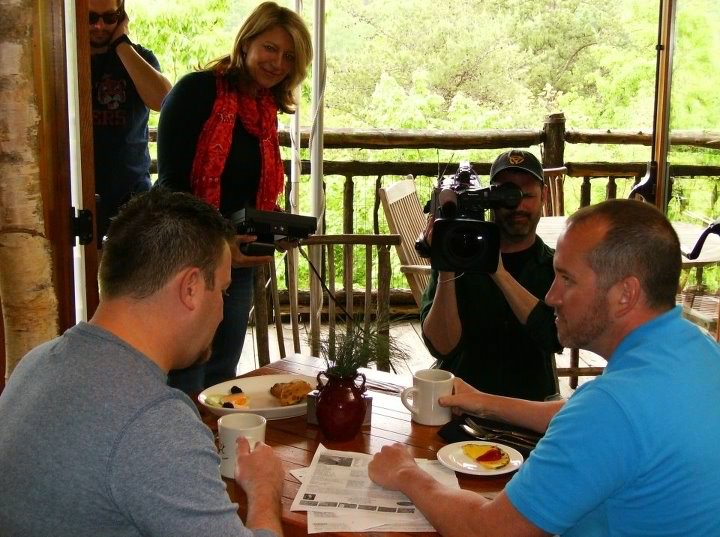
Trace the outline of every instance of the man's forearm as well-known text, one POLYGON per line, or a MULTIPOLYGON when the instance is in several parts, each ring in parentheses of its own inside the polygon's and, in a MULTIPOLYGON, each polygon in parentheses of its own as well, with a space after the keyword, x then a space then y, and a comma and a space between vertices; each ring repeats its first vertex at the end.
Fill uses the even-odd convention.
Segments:
POLYGON ((159 111, 163 100, 170 90, 172 86, 169 80, 141 57, 133 47, 128 43, 123 42, 118 45, 115 50, 118 56, 122 62, 145 105, 155 111, 159 111))
POLYGON ((457 347, 461 337, 462 329, 457 306, 454 273, 441 272, 438 276, 436 289, 432 305, 423 323, 422 329, 425 336, 430 342, 435 350, 442 354, 447 354, 457 347))
POLYGON ((410 498, 415 505, 443 537, 465 537, 474 534, 470 525, 471 520, 476 516, 478 508, 482 507, 488 500, 475 493, 467 491, 447 488, 418 467, 407 472, 402 477, 400 491, 410 498), (463 512, 463 517, 457 514, 463 512))
POLYGON ((267 529, 272 531, 280 537, 283 535, 281 520, 282 509, 281 504, 281 492, 272 487, 265 489, 257 490, 247 494, 248 508, 248 513, 246 522, 246 526, 251 529, 267 529))
POLYGON ((564 401, 550 401, 546 402, 532 401, 484 393, 480 393, 473 396, 473 403, 463 407, 467 412, 510 423, 543 433, 547 430, 548 425, 552 418, 564 405, 564 401))
POLYGON ((501 270, 490 276, 501 291, 516 317, 524 326, 527 322, 528 317, 540 300, 527 290, 517 282, 513 276, 505 270, 501 270))
POLYGON ((445 537, 466 537, 472 535, 488 537, 533 537, 545 534, 518 513, 503 494, 491 502, 475 492, 449 488, 441 484, 418 467, 417 470, 408 471, 402 477, 401 491, 408 496, 438 532, 445 537))

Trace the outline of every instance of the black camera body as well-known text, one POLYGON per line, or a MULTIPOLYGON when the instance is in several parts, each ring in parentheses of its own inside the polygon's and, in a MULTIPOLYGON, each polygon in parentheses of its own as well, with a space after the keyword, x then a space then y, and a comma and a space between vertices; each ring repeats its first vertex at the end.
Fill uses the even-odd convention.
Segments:
POLYGON ((275 241, 286 239, 292 241, 306 238, 317 230, 317 218, 310 216, 306 216, 276 211, 263 211, 252 208, 245 208, 231 214, 230 219, 238 234, 257 235, 257 240, 251 243, 241 244, 240 249, 245 255, 258 256, 274 255, 275 247, 275 241))
POLYGON ((433 270, 476 273, 494 273, 497 269, 500 246, 500 233, 496 224, 485 221, 485 211, 489 209, 506 208, 511 209, 517 207, 522 199, 522 190, 512 183, 481 187, 478 177, 468 162, 461 162, 456 174, 450 177, 439 176, 437 186, 433 191, 426 209, 434 218, 432 243, 430 247, 423 236, 417 240, 415 247, 421 256, 430 258, 433 270))

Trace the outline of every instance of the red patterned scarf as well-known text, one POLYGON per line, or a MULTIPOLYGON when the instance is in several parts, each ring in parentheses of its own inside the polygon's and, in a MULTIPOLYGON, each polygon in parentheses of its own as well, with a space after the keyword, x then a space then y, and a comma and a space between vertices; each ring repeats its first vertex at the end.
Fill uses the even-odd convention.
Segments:
POLYGON ((194 195, 208 202, 217 208, 220 208, 221 184, 220 179, 231 147, 233 128, 238 117, 246 131, 260 140, 261 172, 255 207, 261 210, 273 210, 284 185, 284 174, 282 161, 280 155, 277 128, 277 106, 271 93, 266 90, 259 91, 256 97, 230 89, 228 83, 218 74, 216 80, 216 97, 211 114, 204 125, 198 141, 191 172, 191 188, 194 195))

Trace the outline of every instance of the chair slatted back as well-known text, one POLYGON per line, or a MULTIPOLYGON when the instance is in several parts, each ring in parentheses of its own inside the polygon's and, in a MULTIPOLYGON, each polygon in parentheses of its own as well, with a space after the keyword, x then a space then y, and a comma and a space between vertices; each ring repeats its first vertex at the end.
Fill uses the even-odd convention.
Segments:
POLYGON ((390 232, 401 236, 401 243, 395 248, 401 264, 401 271, 406 275, 413 297, 419 307, 422 295, 429 282, 431 270, 428 259, 420 257, 415 248, 415 241, 426 226, 426 219, 417 195, 415 183, 412 177, 379 190, 379 194, 390 232))

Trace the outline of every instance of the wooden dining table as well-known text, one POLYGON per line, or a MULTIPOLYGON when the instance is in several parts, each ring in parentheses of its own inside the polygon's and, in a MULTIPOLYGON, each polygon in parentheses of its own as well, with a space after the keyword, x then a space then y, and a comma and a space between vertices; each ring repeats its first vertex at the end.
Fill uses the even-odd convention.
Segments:
MULTIPOLYGON (((325 438, 317 426, 307 423, 306 415, 276 420, 267 420, 266 443, 272 447, 283 463, 285 474, 282 502, 282 521, 285 537, 307 536, 307 513, 290 511, 290 507, 300 487, 300 482, 290 474, 290 470, 309 466, 316 450, 321 442, 327 449, 376 454, 383 446, 398 443, 406 445, 415 458, 436 459, 436 453, 447 443, 437 435, 439 427, 419 425, 411 420, 409 411, 402 405, 399 395, 402 388, 413 385, 411 374, 395 374, 369 369, 361 369, 367 378, 366 387, 372 398, 371 425, 365 426, 353 439, 346 441, 333 441, 325 438)), ((293 373, 315 377, 321 371, 326 369, 325 362, 319 358, 295 354, 248 373, 242 377, 293 373)), ((474 476, 457 473, 460 488, 487 495, 502 490, 512 474, 493 476, 474 476)), ((245 520, 247 507, 246 498, 242 490, 233 480, 225 479, 230 500, 238 503, 240 516, 245 520)), ((395 537, 406 536, 434 536, 438 533, 398 532, 370 532, 363 535, 395 537)), ((200 404, 199 409, 204 422, 216 433, 218 419, 200 404)), ((353 533, 323 533, 329 535, 350 537, 353 533)))
MULTIPOLYGON (((720 236, 711 233, 707 238, 700 254, 697 258, 692 260, 682 256, 682 266, 686 268, 699 267, 712 264, 720 263, 720 236)), ((560 234, 565 228, 566 216, 550 216, 541 218, 538 224, 537 233, 548 246, 554 249, 560 234)), ((678 235, 682 252, 688 253, 692 251, 698 239, 706 228, 686 222, 672 222, 673 227, 678 235)))

